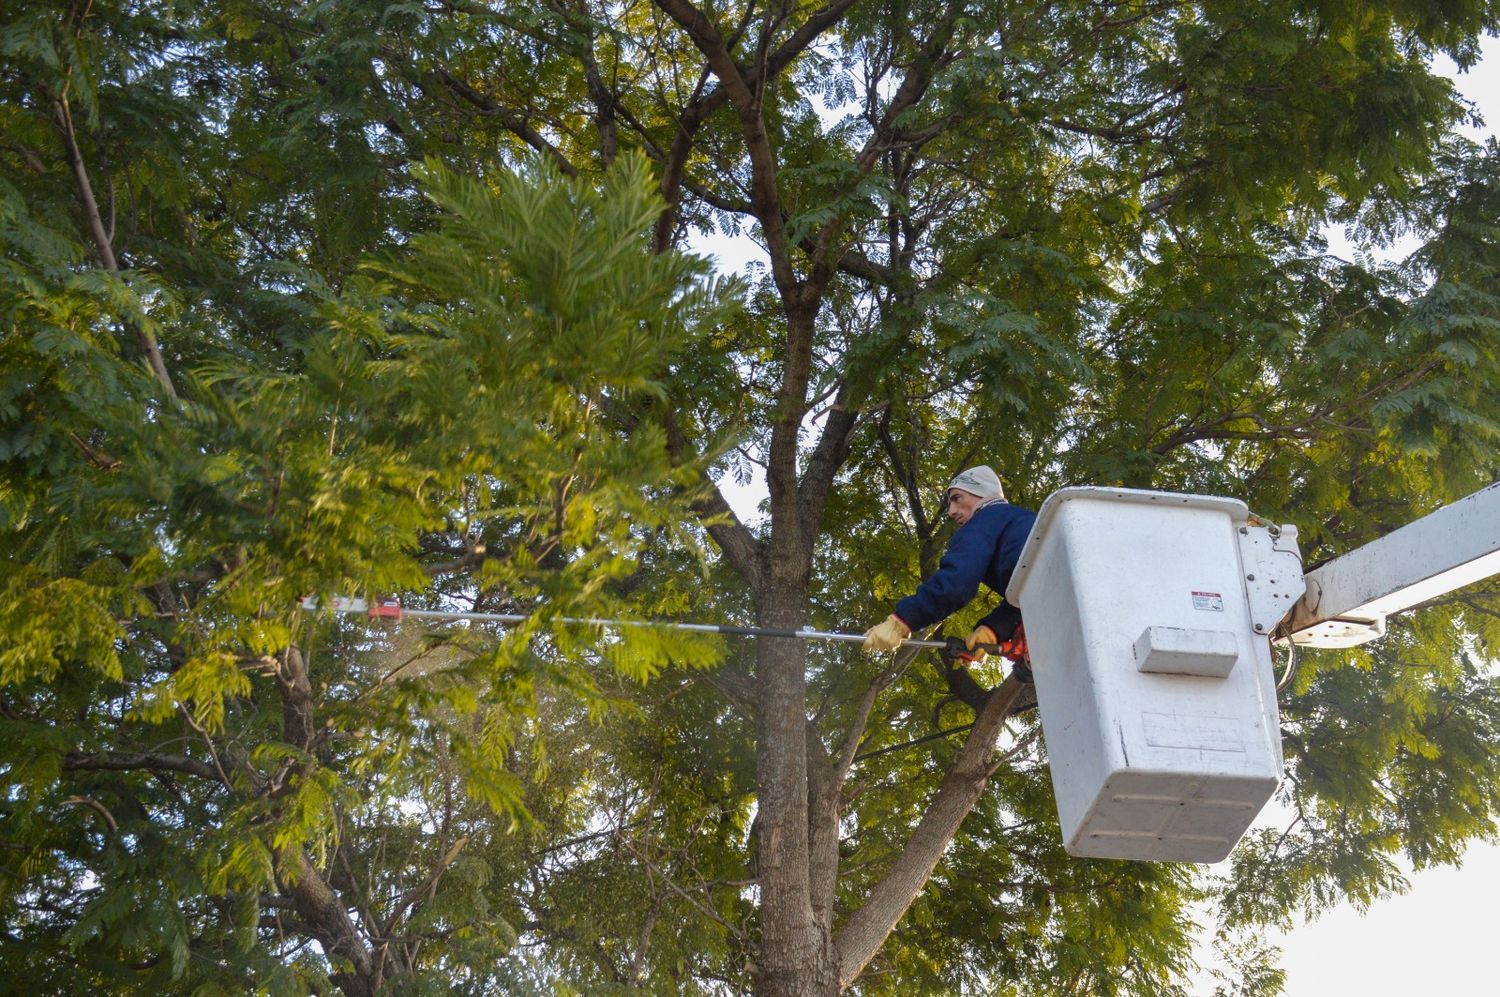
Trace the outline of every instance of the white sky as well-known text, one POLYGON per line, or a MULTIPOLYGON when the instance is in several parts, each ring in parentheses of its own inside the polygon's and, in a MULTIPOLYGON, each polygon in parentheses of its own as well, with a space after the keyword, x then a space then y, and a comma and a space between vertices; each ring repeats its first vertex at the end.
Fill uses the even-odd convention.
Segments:
POLYGON ((1500 846, 1482 844, 1472 848, 1462 867, 1429 869, 1413 877, 1411 890, 1402 896, 1380 900, 1362 915, 1347 904, 1275 941, 1281 946, 1287 976, 1286 997, 1331 997, 1348 994, 1364 997, 1416 997, 1420 995, 1463 997, 1500 994, 1500 951, 1496 948, 1495 894, 1500 885, 1500 846))
MULTIPOLYGON (((1286 933, 1273 932, 1265 939, 1281 947, 1287 981, 1283 997, 1414 997, 1422 994, 1449 997, 1500 997, 1500 952, 1494 908, 1500 896, 1500 844, 1479 842, 1472 845, 1461 868, 1432 869, 1408 876, 1412 888, 1405 894, 1379 900, 1364 914, 1345 904, 1286 933)), ((1450 61, 1441 58, 1437 68, 1454 78, 1459 90, 1480 109, 1485 126, 1467 130, 1477 140, 1500 134, 1500 39, 1486 38, 1481 63, 1460 76, 1450 61)), ((747 262, 764 259, 750 240, 713 239, 694 247, 717 256, 720 268, 728 272, 741 272, 747 262)), ((743 518, 756 519, 755 506, 764 496, 763 481, 742 490, 725 481, 727 496, 743 518)), ((1188 983, 1196 997, 1210 997, 1214 985, 1196 979, 1188 983)), ((1344 255, 1347 249, 1335 235, 1331 251, 1344 255)), ((1198 957, 1208 963, 1211 953, 1207 938, 1198 957)))

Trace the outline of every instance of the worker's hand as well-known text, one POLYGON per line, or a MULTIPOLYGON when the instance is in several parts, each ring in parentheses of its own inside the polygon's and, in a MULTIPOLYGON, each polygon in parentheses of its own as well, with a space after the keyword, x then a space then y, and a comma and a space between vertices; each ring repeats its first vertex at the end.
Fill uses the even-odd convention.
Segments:
POLYGON ((989 648, 984 645, 993 646, 998 643, 998 637, 994 630, 986 625, 980 625, 974 629, 965 641, 966 646, 973 661, 977 663, 984 661, 989 652, 989 648))
POLYGON ((910 628, 897 616, 892 614, 884 621, 866 631, 863 648, 866 652, 895 650, 911 633, 910 628))

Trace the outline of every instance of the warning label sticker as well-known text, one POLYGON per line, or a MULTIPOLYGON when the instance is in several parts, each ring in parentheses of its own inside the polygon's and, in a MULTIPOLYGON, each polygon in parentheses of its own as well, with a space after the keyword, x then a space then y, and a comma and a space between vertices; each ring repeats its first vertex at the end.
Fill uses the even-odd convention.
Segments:
POLYGON ((1192 598, 1194 610, 1221 612, 1225 610, 1221 593, 1212 592, 1192 591, 1192 598))

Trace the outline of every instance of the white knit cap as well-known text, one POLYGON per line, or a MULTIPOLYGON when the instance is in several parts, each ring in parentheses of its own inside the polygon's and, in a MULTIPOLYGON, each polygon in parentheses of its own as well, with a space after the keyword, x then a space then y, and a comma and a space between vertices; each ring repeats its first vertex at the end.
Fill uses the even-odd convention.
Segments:
POLYGON ((984 499, 995 498, 1003 499, 1004 495, 1000 479, 994 470, 985 464, 962 471, 953 478, 948 485, 948 489, 959 489, 984 499))

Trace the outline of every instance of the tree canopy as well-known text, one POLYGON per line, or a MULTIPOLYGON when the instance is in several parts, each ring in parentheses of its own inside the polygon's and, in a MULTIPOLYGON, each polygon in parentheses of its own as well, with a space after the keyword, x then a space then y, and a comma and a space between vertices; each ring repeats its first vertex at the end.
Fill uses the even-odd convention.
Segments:
POLYGON ((1348 899, 1365 904, 1403 886, 1397 863, 1448 864, 1498 829, 1500 682, 1490 669, 1500 604, 1492 582, 1422 608, 1364 650, 1308 653, 1282 697, 1287 825, 1251 834, 1222 868, 1075 860, 1061 850, 1039 727, 1001 671, 827 646, 566 623, 565 618, 689 619, 783 628, 864 629, 933 568, 947 538, 941 486, 964 465, 994 464, 1012 501, 1030 507, 1068 483, 1123 485, 1241 496, 1265 519, 1297 524, 1308 563, 1339 554, 1500 477, 1500 149, 1457 134, 1470 110, 1429 64, 1438 52, 1470 65, 1500 6, 1478 2, 784 2, 81 0, 7 5, 0 24, 0 775, 0 960, 5 980, 31 992, 1182 994, 1205 910, 1223 933, 1222 994, 1279 993, 1275 955, 1249 932, 1348 899), (302 608, 334 595, 399 596, 406 606, 527 614, 524 626, 387 624, 302 608), (754 241, 758 262, 725 276, 695 251, 709 235, 754 241), (756 479, 768 495, 757 517, 737 516, 726 488, 756 479), (1363 249, 1347 260, 1328 253, 1327 229, 1344 227, 1363 249), (1369 253, 1401 238, 1419 247, 1396 264, 1369 253))

